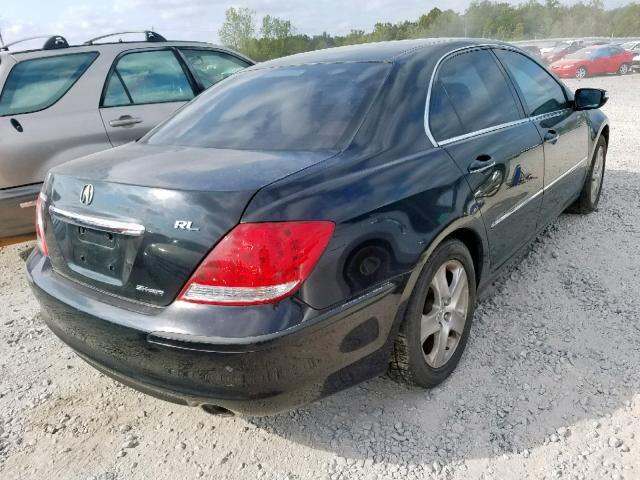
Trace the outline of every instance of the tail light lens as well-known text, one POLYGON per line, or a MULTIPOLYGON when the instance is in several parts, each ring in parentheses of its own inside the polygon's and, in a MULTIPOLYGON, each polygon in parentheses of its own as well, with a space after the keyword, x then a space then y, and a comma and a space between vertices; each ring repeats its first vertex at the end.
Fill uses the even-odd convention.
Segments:
POLYGON ((48 250, 45 237, 44 236, 44 227, 43 210, 46 199, 45 195, 42 193, 40 193, 36 201, 36 233, 37 247, 44 256, 48 256, 48 250))
POLYGON ((198 303, 224 305, 247 305, 272 303, 290 295, 307 279, 327 245, 335 227, 334 223, 326 221, 302 221, 296 222, 252 223, 238 225, 222 239, 208 255, 189 280, 177 300, 198 303))

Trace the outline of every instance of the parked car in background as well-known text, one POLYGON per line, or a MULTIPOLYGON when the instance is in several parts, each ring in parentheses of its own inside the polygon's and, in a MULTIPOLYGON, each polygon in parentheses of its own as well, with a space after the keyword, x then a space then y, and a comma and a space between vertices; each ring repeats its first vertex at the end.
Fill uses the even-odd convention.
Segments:
POLYGON ((589 75, 593 75, 617 73, 621 75, 628 73, 633 61, 633 54, 619 46, 602 46, 598 47, 588 47, 568 55, 563 59, 555 62, 550 65, 550 69, 558 76, 564 78, 583 78, 589 75))
POLYGON ((517 45, 521 48, 529 53, 537 59, 542 59, 541 49, 538 47, 534 45, 517 45))
POLYGON ((93 366, 121 382, 164 399, 218 413, 270 414, 316 400, 385 372, 391 362, 393 373, 423 387, 437 386, 455 369, 468 340, 478 290, 490 285, 497 274, 566 208, 585 214, 598 207, 609 137, 608 118, 598 109, 608 100, 603 90, 585 88, 572 92, 524 51, 507 44, 463 39, 421 39, 332 48, 281 58, 251 67, 215 85, 138 142, 55 166, 43 187, 37 210, 37 245, 27 262, 27 274, 49 328, 93 366))
POLYGON ((583 42, 578 40, 574 41, 566 42, 561 42, 557 44, 551 49, 543 53, 542 56, 543 61, 548 65, 554 62, 563 58, 567 55, 580 49, 583 47, 583 42))
POLYGON ((640 54, 640 41, 631 41, 623 43, 620 46, 626 50, 633 52, 636 54, 640 54))
POLYGON ((635 56, 633 57, 632 62, 632 69, 635 71, 640 71, 640 53, 639 53, 635 56))
POLYGON ((70 46, 62 36, 51 37, 40 50, 14 51, 17 41, 0 49, 0 238, 32 233, 35 200, 47 171, 52 167, 71 159, 138 139, 181 106, 208 87, 235 72, 253 64, 251 60, 228 49, 200 42, 167 41, 155 32, 144 32, 146 41, 136 42, 96 43, 112 36, 103 36, 78 46, 70 46))

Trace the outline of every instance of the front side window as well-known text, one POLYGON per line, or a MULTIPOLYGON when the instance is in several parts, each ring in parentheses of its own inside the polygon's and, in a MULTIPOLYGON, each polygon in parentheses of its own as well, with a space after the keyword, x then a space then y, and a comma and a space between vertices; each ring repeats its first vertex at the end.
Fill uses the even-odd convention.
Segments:
POLYGON ((510 50, 496 49, 495 53, 514 79, 522 95, 530 116, 534 116, 564 109, 569 107, 563 88, 549 73, 536 63, 522 54, 510 50))
POLYGON ((169 50, 154 50, 126 54, 119 59, 108 80, 102 107, 109 107, 187 101, 194 97, 194 92, 181 65, 173 52, 169 50))
POLYGON ((335 150, 346 144, 362 121, 365 113, 389 72, 390 65, 381 63, 334 63, 245 70, 210 88, 142 140, 151 144, 253 150, 335 150))
POLYGON ((43 110, 50 107, 64 96, 89 67, 99 54, 95 52, 82 53, 54 56, 27 60, 17 63, 10 72, 0 95, 0 116, 23 114, 43 110))
POLYGON ((187 48, 180 50, 192 68, 194 73, 198 80, 205 89, 231 75, 249 66, 248 63, 233 56, 219 51, 187 48))
POLYGON ((515 100, 504 76, 490 52, 486 50, 476 50, 458 54, 446 60, 437 72, 431 96, 429 115, 429 126, 436 139, 441 141, 450 138, 454 133, 465 134, 519 120, 520 114, 515 100))

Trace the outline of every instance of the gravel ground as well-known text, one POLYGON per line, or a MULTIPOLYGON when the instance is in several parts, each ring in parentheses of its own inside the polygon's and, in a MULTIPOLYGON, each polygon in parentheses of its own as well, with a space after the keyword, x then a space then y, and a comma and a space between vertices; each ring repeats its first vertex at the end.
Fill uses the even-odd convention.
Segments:
POLYGON ((480 303, 465 355, 452 377, 443 385, 429 392, 381 377, 289 414, 266 418, 223 418, 156 400, 115 383, 83 363, 44 326, 23 275, 23 262, 33 243, 0 248, 0 479, 172 479, 176 478, 355 479, 504 479, 509 478, 640 479, 640 326, 637 313, 640 309, 640 252, 637 247, 640 236, 640 138, 638 127, 640 75, 572 81, 570 86, 587 85, 609 89, 611 100, 604 108, 613 123, 605 184, 599 212, 588 216, 564 215, 537 239, 527 255, 498 281, 492 295, 480 303))

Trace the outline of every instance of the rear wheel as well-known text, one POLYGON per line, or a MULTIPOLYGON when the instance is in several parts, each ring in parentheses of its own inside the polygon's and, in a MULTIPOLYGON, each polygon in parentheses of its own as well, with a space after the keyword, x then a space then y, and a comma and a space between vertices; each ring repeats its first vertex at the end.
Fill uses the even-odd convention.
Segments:
POLYGON ((601 136, 597 142, 596 147, 588 172, 584 185, 579 197, 576 201, 569 209, 570 212, 584 214, 592 212, 596 210, 598 205, 602 189, 606 160, 607 145, 605 139, 601 136))
POLYGON ((434 387, 447 378, 455 368, 463 352, 468 338, 475 306, 476 294, 475 272, 471 256, 463 243, 454 239, 444 242, 436 248, 424 268, 414 288, 401 329, 395 344, 390 369, 391 375, 426 388, 434 387))
POLYGON ((620 75, 626 75, 629 71, 629 65, 625 63, 623 63, 619 68, 617 73, 620 75))
POLYGON ((576 69, 576 75, 575 73, 576 78, 581 79, 586 77, 587 75, 587 71, 586 67, 582 66, 581 66, 576 69))

